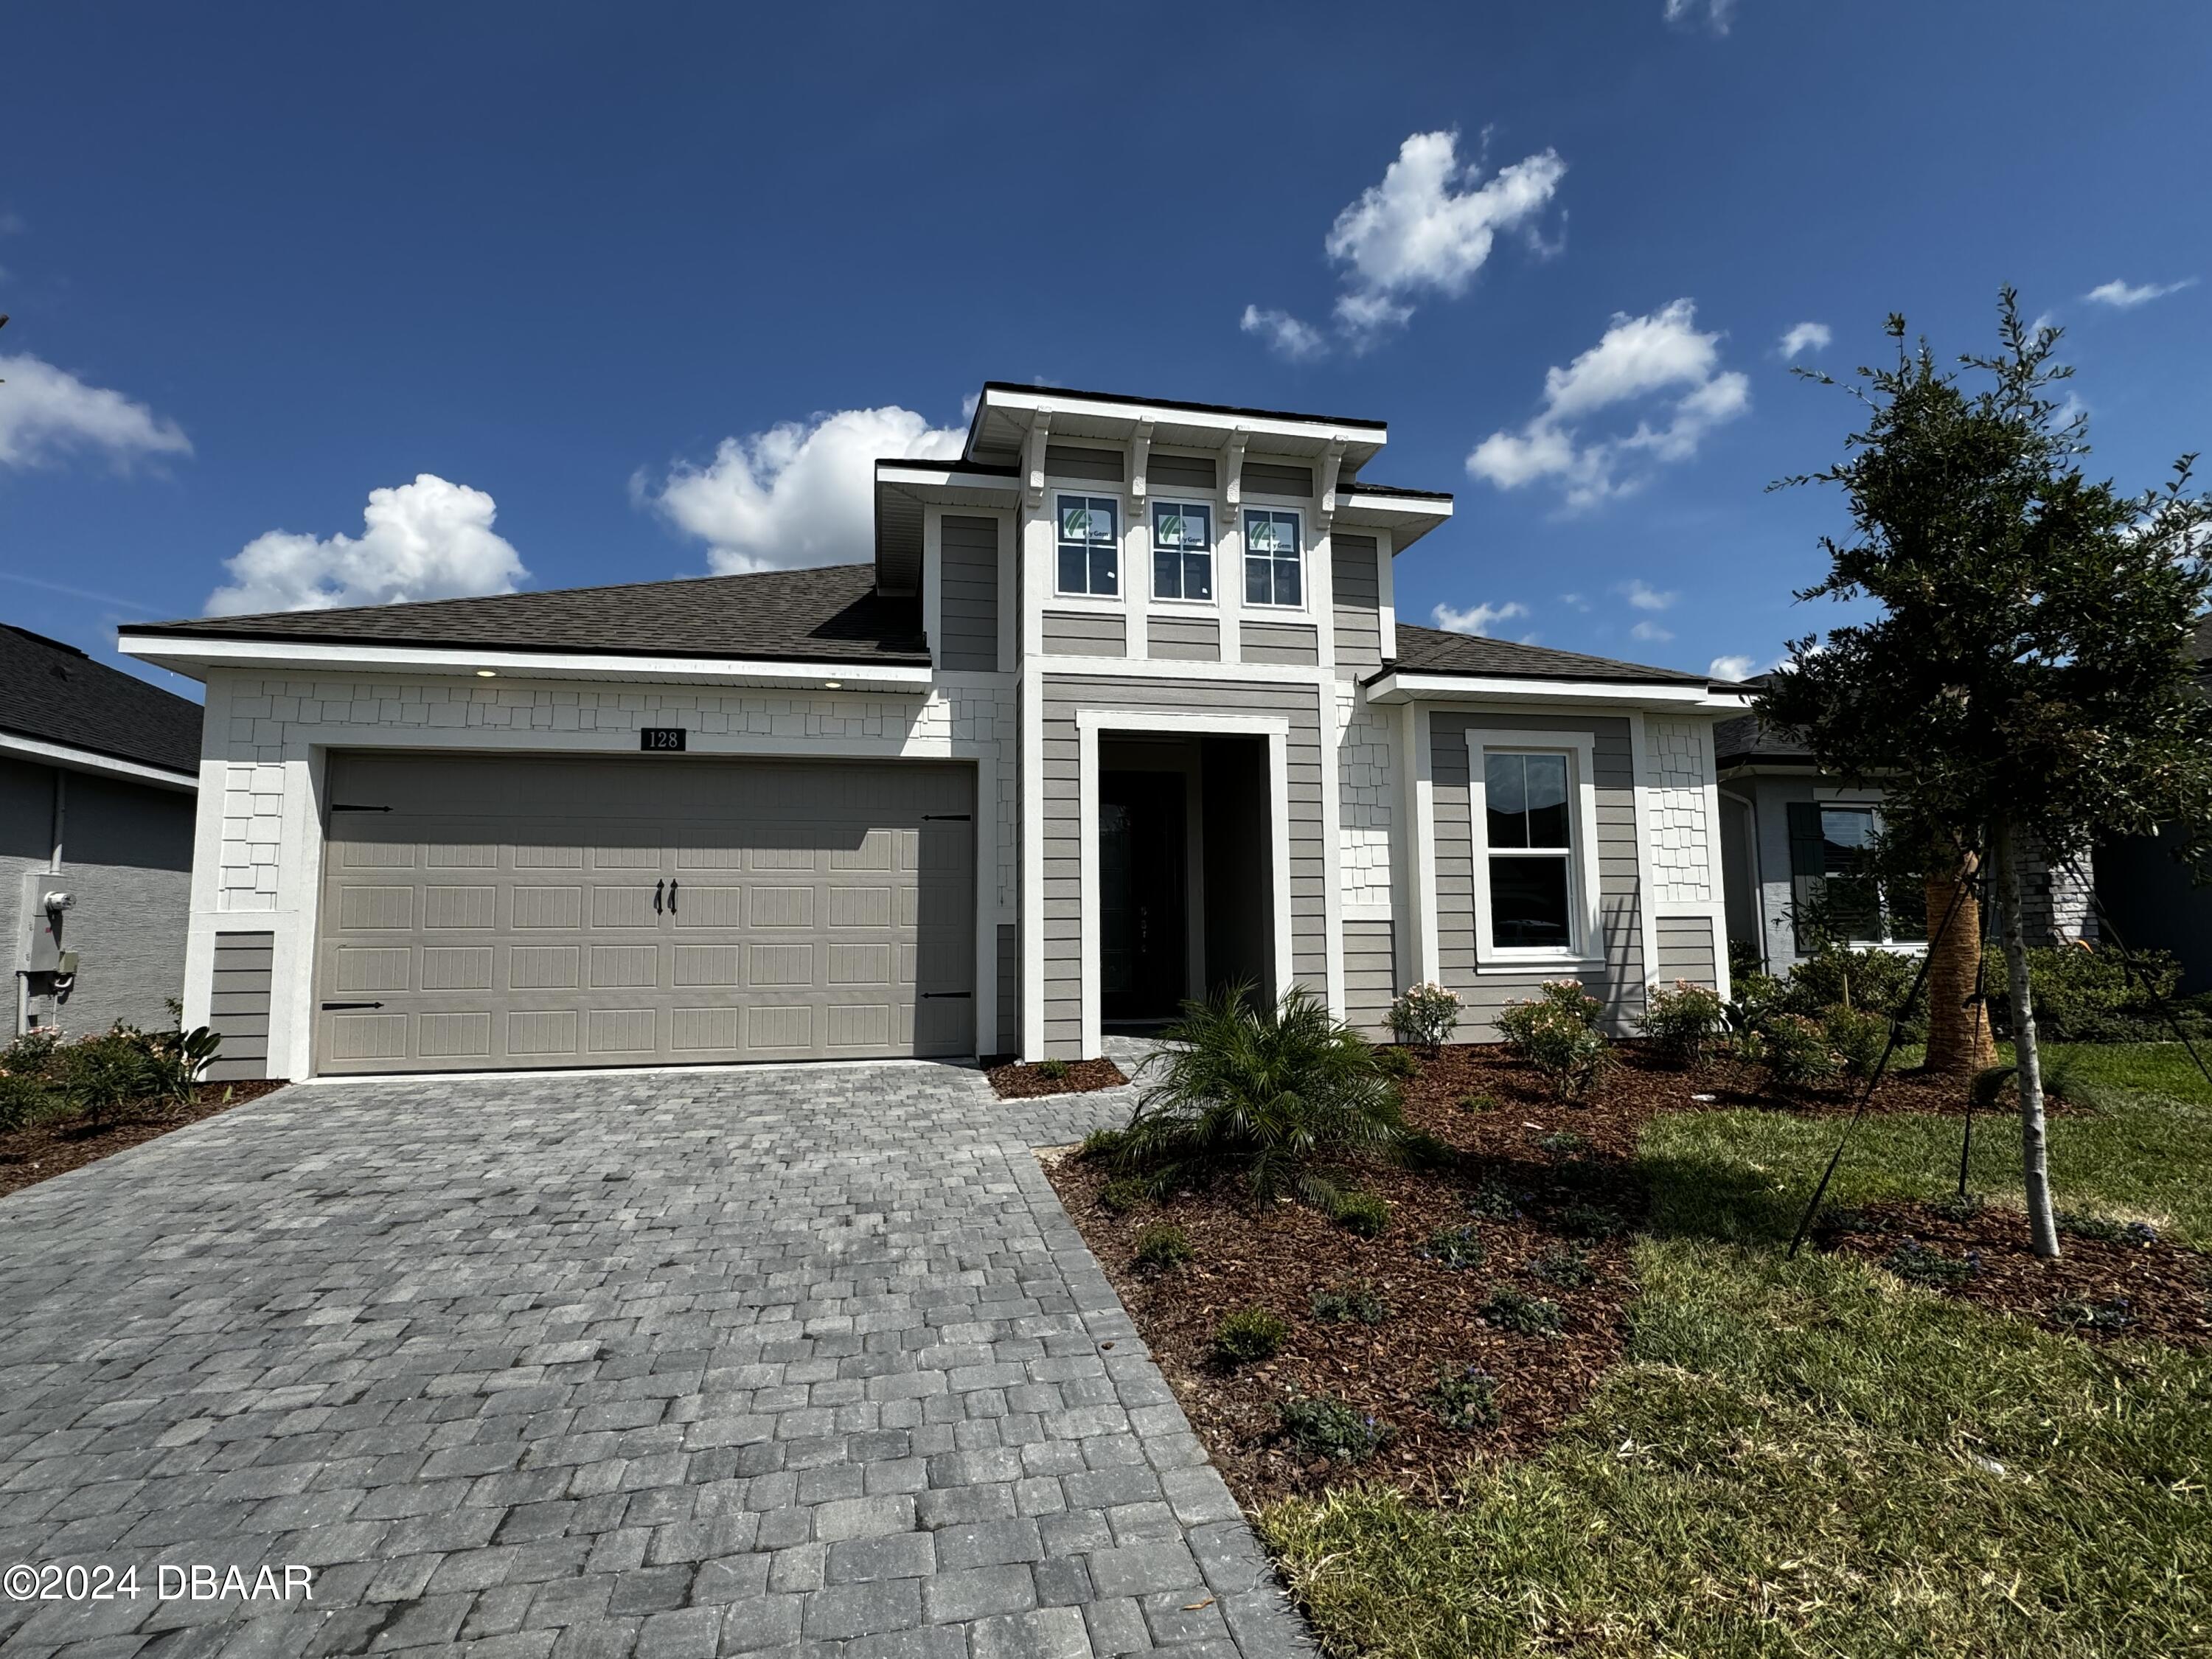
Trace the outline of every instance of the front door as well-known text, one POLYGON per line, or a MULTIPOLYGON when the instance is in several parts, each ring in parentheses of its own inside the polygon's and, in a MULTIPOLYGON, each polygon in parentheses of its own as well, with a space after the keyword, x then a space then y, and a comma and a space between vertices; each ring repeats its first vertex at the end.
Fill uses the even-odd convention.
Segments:
POLYGON ((1106 1021, 1140 1021, 1171 1017, 1188 994, 1186 981, 1188 915, 1184 779, 1179 772, 1106 770, 1101 774, 1099 833, 1101 1012, 1106 1021))

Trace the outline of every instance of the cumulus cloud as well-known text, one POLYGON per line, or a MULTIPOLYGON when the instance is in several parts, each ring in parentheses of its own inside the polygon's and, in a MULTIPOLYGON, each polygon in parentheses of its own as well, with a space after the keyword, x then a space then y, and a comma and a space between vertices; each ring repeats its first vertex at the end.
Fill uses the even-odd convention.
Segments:
POLYGON ((1571 510, 1640 489, 1650 478, 1649 463, 1675 463, 1692 457, 1707 432, 1749 409, 1749 383, 1744 374, 1720 368, 1718 333, 1697 331, 1694 302, 1684 297, 1647 316, 1616 313, 1601 341, 1566 366, 1547 369, 1543 406, 1519 432, 1493 432, 1468 456, 1468 470, 1474 477, 1508 490, 1543 480, 1559 485, 1571 510), (1645 406, 1632 430, 1584 440, 1582 429, 1592 417, 1631 404, 1645 406))
POLYGON ((1326 341, 1319 330, 1285 312, 1246 305, 1239 325, 1243 332, 1261 336, 1276 353, 1295 362, 1318 356, 1326 350, 1326 341))
POLYGON ((191 446, 179 427, 116 391, 89 386, 74 375, 31 356, 0 356, 0 465, 23 467, 50 462, 72 452, 102 452, 120 464, 147 455, 191 454, 191 446))
POLYGON ((1735 0, 1664 0, 1663 15, 1668 23, 1687 25, 1702 16, 1716 34, 1726 35, 1732 26, 1735 0))
POLYGON ((1780 353, 1785 360, 1794 360, 1808 353, 1817 353, 1825 349, 1832 343, 1832 331, 1827 325, 1814 321, 1806 321, 1795 325, 1785 332, 1780 342, 1780 353))
POLYGON ((1676 635, 1651 619, 1647 619, 1637 623, 1631 631, 1632 636, 1639 641, 1652 642, 1664 642, 1673 640, 1676 635))
POLYGON ((897 406, 843 410, 776 425, 764 431, 723 440, 706 467, 678 464, 658 487, 648 485, 642 474, 633 479, 633 491, 683 531, 708 543, 710 568, 718 574, 866 561, 873 549, 873 463, 879 459, 945 459, 958 455, 965 435, 957 428, 933 428, 923 416, 897 406))
POLYGON ((2087 301, 2118 309, 2130 309, 2193 286, 2198 279, 2190 276, 2167 284, 2148 283, 2132 285, 2118 279, 2099 285, 2083 296, 2087 301))
POLYGON ((283 611, 509 592, 527 575, 515 549, 491 529, 497 511, 492 495, 425 472, 407 485, 373 489, 364 511, 364 532, 357 538, 340 533, 325 538, 283 531, 265 532, 225 562, 230 580, 210 595, 204 609, 212 616, 283 611))
POLYGON ((1752 655, 1738 653, 1717 656, 1710 661, 1708 672, 1710 678, 1731 682, 1740 682, 1749 678, 1753 672, 1755 659, 1752 655))
POLYGON ((1671 607, 1680 597, 1677 592, 1655 590, 1641 579, 1636 579, 1626 585, 1622 591, 1629 604, 1634 608, 1651 611, 1662 611, 1671 607))
POLYGON ((1483 601, 1467 610, 1456 610, 1441 602, 1434 607, 1432 614, 1436 626, 1450 632, 1488 637, 1497 623, 1528 615, 1528 606, 1516 601, 1494 605, 1483 601))

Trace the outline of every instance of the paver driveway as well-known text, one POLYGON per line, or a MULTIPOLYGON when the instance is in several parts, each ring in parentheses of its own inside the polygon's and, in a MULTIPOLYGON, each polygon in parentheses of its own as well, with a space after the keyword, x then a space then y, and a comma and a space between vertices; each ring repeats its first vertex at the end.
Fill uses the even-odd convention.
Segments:
POLYGON ((0 1202, 0 1562, 139 1565, 142 1595, 91 1605, 0 1601, 0 1645, 9 1654, 316 1654, 465 1646, 478 1655, 809 1654, 855 1659, 1012 1659, 1168 1650, 1185 1656, 1310 1653, 1243 1519, 1029 1152, 1127 1112, 1126 1093, 1000 1104, 974 1071, 898 1065, 708 1073, 343 1083, 294 1088, 0 1202), (161 1565, 314 1566, 313 1601, 155 1600, 161 1565))

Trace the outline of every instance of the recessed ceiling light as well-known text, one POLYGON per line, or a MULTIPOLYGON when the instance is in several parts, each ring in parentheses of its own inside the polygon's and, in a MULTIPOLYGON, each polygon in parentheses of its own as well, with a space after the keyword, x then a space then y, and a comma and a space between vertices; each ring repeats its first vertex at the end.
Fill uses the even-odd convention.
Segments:
POLYGON ((496 677, 496 672, 488 669, 481 669, 476 672, 477 677, 483 678, 492 678, 496 677))

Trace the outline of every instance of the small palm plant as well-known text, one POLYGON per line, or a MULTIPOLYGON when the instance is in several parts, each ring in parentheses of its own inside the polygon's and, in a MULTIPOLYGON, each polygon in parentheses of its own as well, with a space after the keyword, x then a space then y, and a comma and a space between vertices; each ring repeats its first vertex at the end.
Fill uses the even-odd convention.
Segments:
POLYGON ((1328 1207, 1339 1191, 1314 1165, 1325 1158, 1393 1152, 1406 1136, 1402 1102, 1371 1047, 1304 988, 1295 988, 1270 1002, 1239 985, 1219 992, 1205 1002, 1186 1002, 1158 1059, 1163 1078, 1143 1096, 1115 1156, 1118 1167, 1146 1176, 1158 1189, 1237 1175, 1255 1200, 1266 1201, 1286 1188, 1310 1203, 1328 1207))

